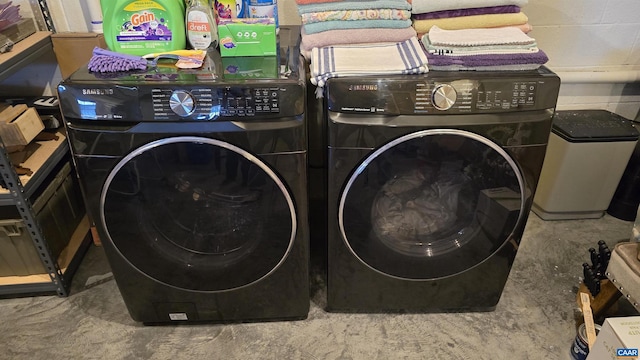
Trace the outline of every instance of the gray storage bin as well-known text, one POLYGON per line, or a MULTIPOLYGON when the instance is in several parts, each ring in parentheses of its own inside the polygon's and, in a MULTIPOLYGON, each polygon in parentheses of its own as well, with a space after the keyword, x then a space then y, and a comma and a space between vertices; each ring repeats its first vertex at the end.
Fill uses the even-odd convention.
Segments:
MULTIPOLYGON (((70 162, 67 162, 32 204, 39 225, 52 257, 56 260, 67 245, 73 233, 85 215, 85 210, 78 182, 72 170, 70 162)), ((47 273, 30 236, 22 219, 6 219, 0 221, 0 276, 20 276, 47 273)))
POLYGON ((33 243, 28 233, 22 220, 16 220, 10 219, 8 220, 0 220, 0 276, 21 276, 42 273, 46 273, 45 269, 33 243))

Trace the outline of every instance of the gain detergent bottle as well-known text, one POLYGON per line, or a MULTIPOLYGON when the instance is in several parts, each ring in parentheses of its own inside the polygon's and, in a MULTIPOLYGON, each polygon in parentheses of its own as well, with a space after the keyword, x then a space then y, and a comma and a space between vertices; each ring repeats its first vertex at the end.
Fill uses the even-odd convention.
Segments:
POLYGON ((103 30, 106 43, 111 51, 143 56, 150 53, 186 49, 185 27, 185 5, 183 0, 100 0, 103 17, 103 30))

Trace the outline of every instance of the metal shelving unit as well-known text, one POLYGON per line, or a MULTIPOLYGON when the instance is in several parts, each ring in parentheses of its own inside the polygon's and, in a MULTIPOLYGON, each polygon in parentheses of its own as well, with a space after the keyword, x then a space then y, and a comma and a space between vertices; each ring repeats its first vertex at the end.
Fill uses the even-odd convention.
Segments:
MULTIPOLYGON (((42 142, 35 152, 29 157, 29 167, 34 173, 29 176, 19 176, 12 165, 6 149, 0 138, 0 174, 7 189, 0 189, 0 206, 15 206, 26 227, 44 267, 46 273, 24 276, 8 276, 0 277, 0 296, 54 293, 60 296, 68 296, 71 280, 85 252, 91 243, 88 220, 85 218, 77 228, 67 246, 57 258, 53 257, 38 221, 32 205, 34 194, 61 161, 69 156, 69 147, 63 132, 58 132, 58 139, 42 142)), ((0 55, 0 83, 18 69, 22 68, 48 51, 53 51, 49 31, 39 31, 16 44, 11 52, 0 55)))

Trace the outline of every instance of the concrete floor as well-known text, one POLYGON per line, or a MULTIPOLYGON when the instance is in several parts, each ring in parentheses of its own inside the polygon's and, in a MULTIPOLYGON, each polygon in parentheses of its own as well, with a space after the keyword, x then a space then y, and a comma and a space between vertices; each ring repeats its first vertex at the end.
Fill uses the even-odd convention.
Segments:
MULTIPOLYGON (((501 300, 495 312, 481 313, 412 314, 335 314, 324 311, 326 302, 322 263, 317 256, 313 258, 311 310, 307 319, 302 321, 215 325, 167 326, 144 327, 130 318, 111 274, 101 247, 91 247, 73 281, 71 295, 66 298, 54 296, 16 298, 0 300, 0 342, 3 346, 0 358, 11 359, 321 359, 510 359, 568 359, 570 346, 576 334, 576 313, 575 294, 581 279, 582 263, 589 261, 588 249, 604 239, 611 248, 616 242, 629 239, 632 224, 607 215, 597 220, 544 221, 532 213, 529 219, 522 243, 501 300)), ((633 307, 622 298, 609 315, 614 316, 638 315, 633 307)))

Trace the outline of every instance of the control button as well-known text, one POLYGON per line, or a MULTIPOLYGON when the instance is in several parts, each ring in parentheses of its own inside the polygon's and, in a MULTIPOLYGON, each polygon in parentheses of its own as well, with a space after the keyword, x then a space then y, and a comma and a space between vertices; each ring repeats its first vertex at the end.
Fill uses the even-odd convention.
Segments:
POLYGON ((457 97, 457 93, 454 87, 448 84, 441 84, 436 86, 432 93, 432 103, 434 107, 438 110, 447 110, 451 108, 455 104, 457 97))
POLYGON ((175 90, 171 95, 169 101, 169 105, 172 111, 176 114, 181 117, 186 117, 191 115, 195 110, 196 106, 195 101, 192 95, 186 91, 182 90, 175 90))

